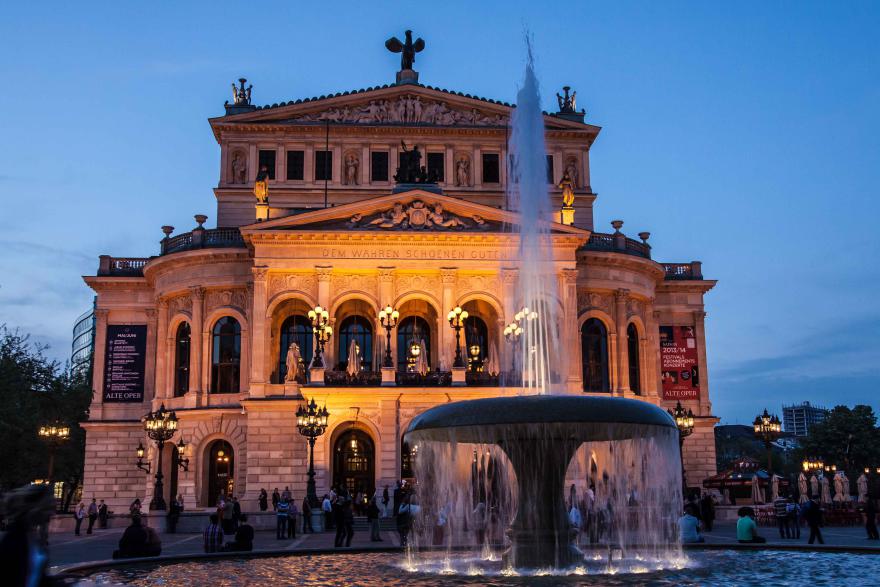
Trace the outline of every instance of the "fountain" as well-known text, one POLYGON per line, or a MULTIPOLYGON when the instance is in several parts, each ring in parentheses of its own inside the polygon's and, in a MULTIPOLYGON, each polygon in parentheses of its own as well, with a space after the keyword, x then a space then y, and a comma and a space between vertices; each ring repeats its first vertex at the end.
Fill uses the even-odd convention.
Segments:
POLYGON ((448 572, 456 561, 501 561, 506 569, 564 569, 586 562, 585 553, 578 546, 577 532, 569 521, 569 509, 583 510, 591 523, 586 549, 606 548, 601 561, 608 566, 616 554, 620 560, 650 559, 658 563, 680 557, 680 549, 673 543, 674 521, 681 507, 677 429, 667 412, 646 402, 616 398, 553 394, 558 377, 553 366, 565 365, 554 302, 556 275, 549 239, 550 199, 547 190, 543 118, 530 45, 525 77, 512 118, 510 202, 523 218, 519 231, 517 307, 523 308, 520 369, 522 395, 451 403, 428 410, 412 421, 405 437, 410 446, 419 447, 415 467, 421 511, 414 523, 409 559, 417 568, 430 569, 431 559, 419 565, 418 549, 427 545, 448 547, 441 567, 448 572), (571 482, 569 504, 565 505, 567 476, 571 482), (460 554, 471 548, 473 557, 460 554), (588 502, 578 498, 578 489, 588 502))

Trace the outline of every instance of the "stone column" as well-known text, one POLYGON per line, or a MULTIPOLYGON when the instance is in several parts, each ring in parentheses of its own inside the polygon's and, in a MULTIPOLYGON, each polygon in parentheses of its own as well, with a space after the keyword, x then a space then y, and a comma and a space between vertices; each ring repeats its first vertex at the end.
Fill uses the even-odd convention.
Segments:
POLYGON ((304 150, 304 160, 303 181, 308 184, 313 184, 315 180, 314 177, 314 144, 308 144, 304 150))
POLYGON ((90 411, 91 418, 97 420, 101 419, 102 413, 105 360, 107 329, 109 310, 105 309, 95 309, 95 339, 93 361, 93 379, 92 383, 93 395, 90 411))
POLYGON ((615 293, 615 315, 617 346, 616 358, 617 366, 617 382, 614 390, 621 394, 629 389, 627 342, 627 336, 626 332, 627 322, 626 305, 629 293, 628 289, 618 289, 615 293))
POLYGON ((359 169, 360 178, 359 179, 361 185, 365 186, 370 184, 371 154, 369 144, 364 144, 361 149, 361 159, 359 169))
POLYGON ((659 344, 659 323, 661 312, 653 309, 653 299, 652 297, 651 311, 646 313, 650 318, 649 334, 652 352, 650 353, 651 359, 651 367, 649 373, 649 383, 655 391, 656 398, 663 400, 661 364, 661 350, 659 344))
POLYGON ((280 144, 276 146, 276 166, 275 172, 276 176, 274 182, 276 184, 286 181, 286 163, 285 150, 284 146, 280 144))
POLYGON ((439 328, 438 339, 440 350, 438 357, 444 369, 451 369, 454 361, 455 343, 453 330, 449 325, 446 319, 446 314, 454 307, 455 301, 455 286, 457 275, 457 268, 440 268, 442 287, 442 294, 441 301, 442 305, 437 327, 439 328))
POLYGON ((268 269, 264 267, 252 267, 253 280, 250 317, 251 329, 250 386, 250 394, 255 397, 264 397, 266 380, 266 344, 267 334, 265 313, 267 305, 267 279, 268 269))
POLYGON ((580 347, 578 339, 578 323, 577 284, 578 272, 576 268, 562 270, 561 282, 562 291, 560 292, 563 305, 563 322, 561 346, 564 351, 561 355, 562 359, 568 364, 568 373, 563 374, 567 379, 566 389, 571 392, 576 392, 582 388, 581 359, 577 352, 580 347))
POLYGON ((450 144, 445 144, 445 159, 444 180, 443 185, 446 187, 451 188, 455 186, 455 156, 454 145, 450 144))
POLYGON ((582 165, 582 172, 581 187, 587 191, 592 192, 591 186, 590 173, 589 152, 589 148, 583 152, 582 165))
POLYGON ((232 183, 233 180, 229 162, 229 143, 224 141, 221 146, 220 176, 220 184, 227 184, 232 183))
POLYGON ((472 182, 475 188, 482 188, 483 175, 482 164, 482 152, 480 146, 475 146, 473 152, 472 166, 471 167, 472 182))
POLYGON ((332 169, 332 174, 331 181, 328 183, 335 185, 342 185, 342 149, 340 145, 332 146, 331 144, 330 149, 333 154, 332 169))
POLYGON ((154 308, 146 308, 145 313, 147 325, 146 358, 144 384, 144 399, 145 409, 149 410, 149 405, 154 398, 161 397, 157 394, 156 387, 156 370, 157 364, 156 360, 157 352, 157 310, 154 308))
POLYGON ((698 353, 698 362, 700 401, 700 416, 710 416, 712 412, 711 402, 709 398, 708 387, 707 353, 706 349, 705 326, 704 325, 706 314, 703 310, 693 311, 697 347, 698 353))
POLYGON ((203 310, 205 293, 204 288, 198 286, 190 288, 190 293, 192 309, 191 340, 190 346, 189 389, 186 395, 185 406, 190 407, 196 407, 202 405, 203 398, 202 367, 203 334, 204 324, 203 310))
POLYGON ((258 148, 256 144, 251 144, 249 148, 248 177, 249 184, 253 184, 255 182, 258 171, 259 161, 258 152, 258 148))
POLYGON ((158 316, 155 383, 156 397, 167 398, 173 395, 172 391, 173 385, 169 385, 169 362, 173 365, 173 353, 169 358, 169 350, 174 348, 173 345, 169 345, 168 322, 168 301, 165 299, 159 299, 157 303, 158 309, 158 316))

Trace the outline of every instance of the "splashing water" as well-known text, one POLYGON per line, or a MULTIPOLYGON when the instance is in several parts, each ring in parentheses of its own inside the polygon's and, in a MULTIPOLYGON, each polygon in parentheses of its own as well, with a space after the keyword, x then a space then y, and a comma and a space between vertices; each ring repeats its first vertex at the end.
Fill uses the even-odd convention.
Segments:
POLYGON ((555 365, 567 365, 560 340, 560 336, 556 273, 550 239, 551 202, 547 188, 547 167, 544 120, 540 104, 539 86, 535 73, 531 45, 527 39, 527 60, 523 85, 517 94, 517 105, 511 114, 510 157, 510 169, 508 187, 508 200, 512 209, 519 212, 522 220, 517 228, 519 233, 518 278, 516 293, 517 320, 522 330, 515 367, 520 373, 523 393, 548 393, 560 384, 559 374, 551 370, 550 352, 552 348, 555 365))

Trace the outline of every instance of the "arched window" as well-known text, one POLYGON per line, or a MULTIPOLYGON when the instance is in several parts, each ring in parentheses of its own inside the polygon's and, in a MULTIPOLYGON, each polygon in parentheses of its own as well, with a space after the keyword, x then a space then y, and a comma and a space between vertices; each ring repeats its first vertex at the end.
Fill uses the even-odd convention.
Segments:
POLYGON ((465 321, 464 327, 465 339, 465 348, 461 351, 467 356, 467 364, 471 371, 481 371, 484 362, 488 355, 488 329, 486 324, 480 317, 474 316, 469 316, 465 321))
POLYGON ((640 349, 638 332, 635 324, 630 323, 627 328, 627 344, 629 377, 629 386, 632 391, 637 394, 641 394, 640 379, 640 349))
POLYGON ((173 391, 175 397, 183 396, 189 389, 189 375, 190 353, 191 329, 188 322, 181 322, 177 328, 175 339, 174 387, 173 391))
POLYGON ((582 325, 581 334, 583 381, 583 391, 588 392, 610 392, 608 361, 607 330, 601 321, 595 318, 590 318, 582 325))
POLYGON ((239 322, 234 317, 226 316, 216 322, 213 329, 212 354, 211 393, 238 393, 240 388, 241 333, 239 322))
POLYGON ((286 375, 286 358, 288 349, 291 343, 296 342, 299 346, 302 359, 307 368, 312 359, 314 338, 311 323, 305 315, 289 315, 282 324, 279 339, 280 343, 278 374, 278 383, 282 383, 286 375))
POLYGON ((352 340, 358 345, 361 361, 362 371, 373 371, 373 332, 371 322, 366 318, 359 315, 352 315, 343 320, 338 330, 339 351, 337 355, 339 359, 338 369, 343 371, 347 369, 349 349, 352 340))
POLYGON ((429 366, 432 366, 431 355, 430 328, 426 320, 418 316, 409 316, 399 322, 397 328, 397 365, 398 371, 408 371, 407 367, 414 365, 414 359, 411 347, 414 342, 417 346, 423 340, 425 345, 426 357, 429 366))

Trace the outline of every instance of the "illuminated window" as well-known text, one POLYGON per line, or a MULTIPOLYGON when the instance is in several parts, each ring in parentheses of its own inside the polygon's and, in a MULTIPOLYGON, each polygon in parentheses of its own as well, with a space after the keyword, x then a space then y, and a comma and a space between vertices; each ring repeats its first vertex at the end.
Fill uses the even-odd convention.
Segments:
POLYGON ((174 393, 176 397, 184 395, 188 391, 189 379, 190 348, 191 332, 190 325, 186 322, 181 322, 177 329, 175 340, 174 393))
POLYGON ((608 361, 607 331, 603 323, 594 317, 585 322, 581 330, 583 381, 583 392, 610 392, 608 361))
POLYGON ((238 393, 240 386, 241 334, 241 329, 238 321, 234 318, 227 316, 217 321, 213 328, 211 393, 238 393))
POLYGON ((631 390, 637 394, 641 393, 640 382, 640 368, 639 339, 638 332, 634 324, 630 323, 627 328, 627 344, 629 372, 629 386, 631 390))
POLYGON ((313 336, 311 323, 305 315, 296 314, 287 317, 282 324, 279 338, 280 342, 278 371, 279 376, 278 384, 284 382, 287 370, 286 363, 286 358, 289 347, 291 343, 296 342, 300 349, 300 353, 305 366, 311 361, 313 350, 313 336))

